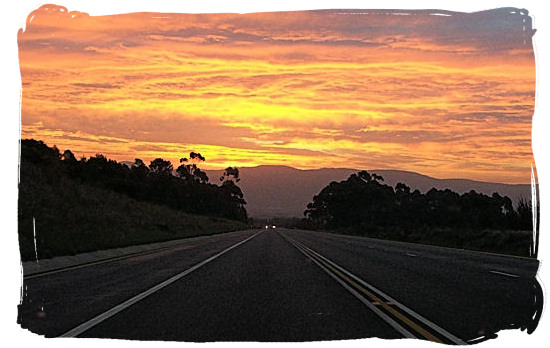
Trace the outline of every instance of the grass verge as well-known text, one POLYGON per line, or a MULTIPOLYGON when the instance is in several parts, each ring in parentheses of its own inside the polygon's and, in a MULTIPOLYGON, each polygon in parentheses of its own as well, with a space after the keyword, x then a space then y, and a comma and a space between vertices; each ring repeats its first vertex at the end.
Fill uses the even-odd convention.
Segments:
POLYGON ((534 257, 530 252, 533 235, 531 231, 520 231, 478 230, 451 228, 433 228, 427 227, 422 229, 412 230, 397 228, 361 229, 354 228, 338 230, 331 230, 326 232, 368 237, 373 238, 413 243, 446 247, 459 249, 479 251, 526 257, 534 257))

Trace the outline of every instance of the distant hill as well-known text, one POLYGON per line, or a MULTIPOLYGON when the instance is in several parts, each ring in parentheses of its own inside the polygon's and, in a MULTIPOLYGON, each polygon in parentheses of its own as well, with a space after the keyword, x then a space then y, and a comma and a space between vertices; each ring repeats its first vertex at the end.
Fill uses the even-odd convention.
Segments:
MULTIPOLYGON (((259 166, 257 167, 240 168, 240 185, 247 203, 246 208, 250 216, 254 218, 285 217, 302 217, 307 204, 312 201, 313 196, 332 181, 339 181, 347 179, 351 174, 360 170, 343 168, 339 169, 328 168, 313 170, 301 170, 284 166, 259 166)), ((522 198, 527 199, 531 198, 531 187, 527 184, 514 185, 497 183, 482 182, 464 179, 438 179, 413 172, 393 170, 376 170, 367 170, 384 176, 385 183, 393 187, 399 182, 403 182, 413 189, 417 189, 423 193, 434 187, 438 189, 449 189, 461 194, 471 190, 490 195, 496 191, 501 195, 510 197, 515 204, 522 198)), ((211 182, 215 183, 221 175, 222 171, 208 170, 207 173, 211 182)))

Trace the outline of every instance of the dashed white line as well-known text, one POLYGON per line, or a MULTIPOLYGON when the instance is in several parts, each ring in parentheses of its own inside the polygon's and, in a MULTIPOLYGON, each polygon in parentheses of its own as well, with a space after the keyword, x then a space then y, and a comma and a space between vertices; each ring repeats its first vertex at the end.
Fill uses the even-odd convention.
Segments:
POLYGON ((491 273, 500 275, 509 277, 514 278, 519 278, 519 276, 517 275, 512 274, 498 271, 492 270, 488 271, 491 273))

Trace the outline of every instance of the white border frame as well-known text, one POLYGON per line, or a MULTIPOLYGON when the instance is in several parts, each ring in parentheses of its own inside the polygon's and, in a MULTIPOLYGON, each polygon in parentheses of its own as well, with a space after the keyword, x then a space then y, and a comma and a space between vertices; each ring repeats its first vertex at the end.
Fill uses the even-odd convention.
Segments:
MULTIPOLYGON (((503 7, 526 8, 533 19, 533 25, 537 32, 534 38, 534 45, 537 64, 537 86, 535 115, 533 119, 533 145, 539 181, 541 202, 539 252, 540 267, 539 280, 547 297, 544 281, 550 279, 546 263, 549 248, 550 238, 546 238, 545 233, 550 227, 549 219, 550 213, 550 194, 547 188, 550 183, 550 157, 546 152, 549 137, 544 133, 550 130, 549 110, 550 90, 548 86, 550 59, 549 47, 550 13, 546 11, 545 3, 539 0, 505 1, 463 1, 445 2, 429 0, 372 2, 356 0, 317 0, 262 2, 239 0, 226 1, 218 0, 187 1, 151 0, 147 1, 137 0, 127 2, 108 0, 66 0, 50 2, 67 7, 69 11, 75 10, 95 15, 103 15, 145 11, 150 12, 202 13, 231 12, 240 13, 255 12, 344 8, 370 9, 377 8, 400 9, 437 9, 466 12, 471 12, 503 7)), ((20 137, 20 92, 21 84, 17 51, 17 30, 24 26, 28 13, 50 1, 24 0, 13 0, 3 5, 1 24, 2 50, 2 105, 1 124, 2 138, 2 178, 1 182, 3 235, 1 250, 2 254, 1 273, 9 281, 2 288, 0 325, 3 341, 26 345, 31 344, 43 347, 68 347, 74 344, 74 340, 46 339, 22 329, 16 322, 22 280, 17 237, 17 221, 18 145, 20 137)), ((542 347, 544 342, 549 342, 550 317, 545 307, 538 329, 531 335, 515 330, 500 331, 497 339, 482 343, 482 347, 514 347, 525 345, 532 347, 542 347)), ((404 341, 400 340, 390 341, 370 339, 364 340, 327 342, 270 344, 280 346, 337 347, 340 343, 351 347, 362 347, 365 343, 385 347, 439 347, 432 343, 415 340, 404 341)), ((82 339, 78 339, 78 346, 94 347, 98 345, 116 347, 157 346, 158 342, 82 339)), ((230 346, 237 347, 237 343, 208 343, 200 346, 230 346)), ((185 343, 168 342, 163 345, 180 346, 185 343)), ((246 347, 260 343, 244 343, 246 347)))

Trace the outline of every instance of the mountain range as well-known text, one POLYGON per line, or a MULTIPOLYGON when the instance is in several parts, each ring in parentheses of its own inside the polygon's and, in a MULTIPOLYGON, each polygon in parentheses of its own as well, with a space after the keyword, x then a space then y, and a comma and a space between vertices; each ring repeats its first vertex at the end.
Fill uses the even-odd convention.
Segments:
MULTIPOLYGON (((284 166, 239 167, 241 180, 239 184, 247 202, 246 208, 250 216, 257 219, 276 217, 302 217, 308 203, 312 201, 313 197, 332 181, 341 181, 347 179, 350 175, 360 171, 356 169, 338 168, 327 168, 312 170, 302 170, 284 166)), ((369 173, 375 173, 381 175, 384 179, 384 183, 394 187, 400 181, 413 189, 417 189, 424 193, 435 187, 440 190, 449 189, 460 194, 473 190, 489 195, 496 192, 503 196, 508 196, 516 205, 520 199, 531 199, 531 184, 508 184, 485 182, 462 179, 439 179, 413 172, 394 170, 368 170, 369 173)), ((205 170, 211 182, 215 183, 222 174, 222 170, 205 170)))

